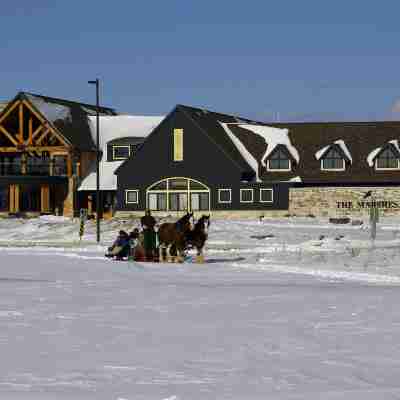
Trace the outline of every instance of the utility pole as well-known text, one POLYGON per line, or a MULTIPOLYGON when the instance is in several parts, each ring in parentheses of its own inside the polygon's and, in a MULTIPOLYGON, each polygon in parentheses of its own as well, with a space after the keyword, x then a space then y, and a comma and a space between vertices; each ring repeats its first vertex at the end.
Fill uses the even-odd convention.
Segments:
POLYGON ((99 102, 100 104, 99 93, 99 79, 97 78, 93 81, 88 81, 89 84, 94 84, 96 87, 96 240, 99 244, 100 240, 100 174, 99 170, 100 158, 99 139, 100 133, 100 107, 99 102))

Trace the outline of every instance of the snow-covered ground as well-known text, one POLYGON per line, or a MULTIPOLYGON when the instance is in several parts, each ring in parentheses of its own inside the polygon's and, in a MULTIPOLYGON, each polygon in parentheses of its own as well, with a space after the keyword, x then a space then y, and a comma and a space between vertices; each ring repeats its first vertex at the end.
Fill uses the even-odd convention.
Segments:
POLYGON ((341 399, 400 399, 400 393, 400 315, 397 310, 400 299, 400 219, 384 219, 379 223, 376 243, 370 243, 368 225, 333 225, 324 220, 295 218, 258 221, 211 221, 205 264, 155 264, 115 262, 103 258, 104 250, 119 229, 133 229, 138 221, 110 221, 102 223, 103 241, 100 246, 95 243, 95 225, 90 221, 82 243, 78 237, 78 222, 57 217, 43 217, 29 220, 0 220, 0 355, 0 399, 166 399, 170 400, 199 399, 341 399))

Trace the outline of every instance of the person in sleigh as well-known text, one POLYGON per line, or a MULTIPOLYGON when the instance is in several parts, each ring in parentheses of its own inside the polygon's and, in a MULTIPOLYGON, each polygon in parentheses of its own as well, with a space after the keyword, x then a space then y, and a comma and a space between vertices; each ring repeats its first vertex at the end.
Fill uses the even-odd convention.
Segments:
POLYGON ((119 261, 124 259, 124 258, 128 257, 130 250, 130 245, 129 236, 125 231, 121 230, 120 230, 118 235, 116 239, 112 245, 108 248, 108 252, 105 256, 110 258, 114 258, 119 261))

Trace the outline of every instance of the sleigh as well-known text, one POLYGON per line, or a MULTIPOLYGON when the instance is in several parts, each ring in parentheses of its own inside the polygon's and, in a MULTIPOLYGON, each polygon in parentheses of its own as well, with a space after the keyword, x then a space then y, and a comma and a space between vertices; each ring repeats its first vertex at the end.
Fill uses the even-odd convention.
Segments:
POLYGON ((208 236, 208 229, 210 216, 203 215, 195 224, 192 230, 190 221, 193 216, 193 213, 188 213, 175 223, 164 223, 159 227, 157 237, 155 232, 142 231, 136 238, 131 240, 129 245, 129 249, 121 249, 116 247, 105 256, 121 261, 124 260, 142 262, 181 263, 187 262, 200 263, 204 263, 203 249, 208 236), (188 255, 187 250, 196 249, 197 256, 188 255), (148 237, 146 241, 146 234, 154 235, 154 240, 148 237), (155 243, 146 247, 146 243, 155 243), (154 245, 158 238, 158 246, 154 245))

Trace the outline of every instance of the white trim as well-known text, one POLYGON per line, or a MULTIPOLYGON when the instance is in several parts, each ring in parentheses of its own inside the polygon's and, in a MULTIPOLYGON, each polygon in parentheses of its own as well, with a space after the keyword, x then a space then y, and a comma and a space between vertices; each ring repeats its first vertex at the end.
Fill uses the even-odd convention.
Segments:
MULTIPOLYGON (((175 212, 178 210, 170 210, 169 193, 183 193, 187 194, 188 204, 188 210, 191 206, 191 198, 190 193, 208 193, 208 212, 211 208, 211 192, 210 188, 203 183, 195 179, 180 176, 170 177, 164 178, 158 181, 153 183, 147 187, 146 192, 146 203, 147 207, 149 206, 148 201, 148 195, 151 193, 165 193, 167 196, 167 211, 171 211, 175 212), (185 189, 175 189, 171 190, 170 187, 169 180, 182 179, 187 180, 187 184, 185 189), (191 181, 195 182, 203 186, 206 189, 190 189, 190 183, 191 181), (154 190, 150 188, 160 183, 166 181, 166 189, 158 189, 154 190)), ((202 211, 207 211, 205 210, 199 210, 202 211)), ((179 210, 179 212, 183 210, 179 210)))
POLYGON ((343 158, 341 158, 341 159, 343 163, 343 167, 341 168, 324 168, 323 165, 323 161, 326 159, 323 157, 320 159, 321 163, 321 171, 345 171, 346 169, 345 159, 343 158))
POLYGON ((128 189, 130 190, 125 190, 125 204, 139 204, 139 190, 134 190, 128 189), (131 192, 136 192, 136 201, 128 201, 128 193, 130 193, 131 192))
POLYGON ((115 157, 115 148, 128 148, 128 158, 131 156, 131 146, 129 145, 112 145, 112 155, 113 155, 112 159, 116 161, 122 160, 126 160, 127 158, 123 157, 115 157))
POLYGON ((279 172, 288 172, 292 170, 292 168, 290 167, 292 167, 290 158, 288 158, 289 164, 289 169, 272 169, 269 167, 270 159, 267 160, 267 163, 266 168, 268 171, 279 172))
POLYGON ((218 189, 218 203, 223 204, 228 204, 232 203, 232 189, 230 188, 220 188, 222 189, 218 189), (220 192, 222 191, 229 191, 229 201, 222 201, 220 198, 220 192))
POLYGON ((260 188, 260 203, 273 203, 274 199, 274 190, 271 188, 260 188), (266 200, 262 200, 262 192, 264 192, 265 191, 270 191, 272 195, 271 196, 271 200, 265 201, 266 200))
POLYGON ((378 171, 396 171, 400 169, 400 161, 397 157, 397 167, 395 168, 382 168, 377 166, 379 157, 375 157, 374 164, 375 170, 378 171))
POLYGON ((252 188, 241 188, 240 191, 240 203, 253 203, 254 201, 254 189, 252 188), (252 197, 252 199, 248 201, 243 201, 242 198, 242 192, 244 191, 251 191, 252 197))

